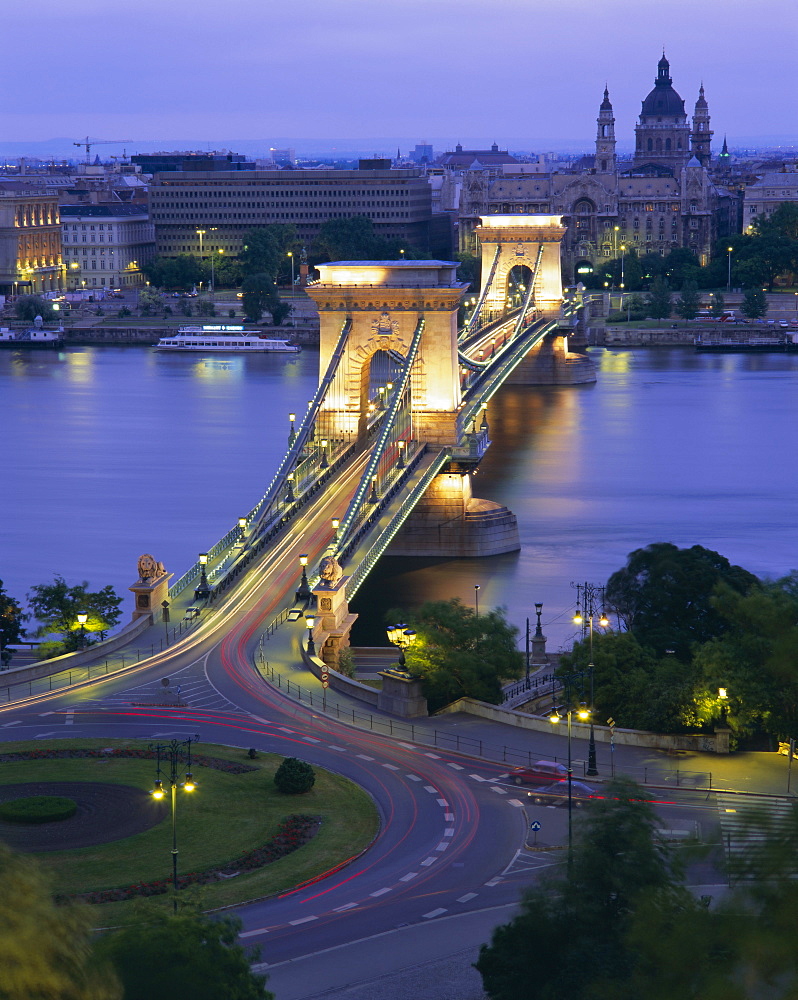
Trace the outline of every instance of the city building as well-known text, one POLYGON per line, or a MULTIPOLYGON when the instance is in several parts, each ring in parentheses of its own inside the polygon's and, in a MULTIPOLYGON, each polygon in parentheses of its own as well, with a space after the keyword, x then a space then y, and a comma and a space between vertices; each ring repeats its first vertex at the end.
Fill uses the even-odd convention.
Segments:
POLYGON ((24 180, 5 181, 0 181, 0 295, 35 294, 57 291, 64 289, 64 270, 61 251, 61 233, 57 193, 47 191, 24 180))
POLYGON ((779 170, 763 172, 756 180, 745 187, 743 211, 743 226, 746 230, 759 218, 767 218, 782 204, 786 202, 798 203, 798 163, 784 163, 779 170))
POLYGON ((277 223, 295 225, 300 239, 309 245, 324 222, 330 219, 365 216, 372 220, 377 236, 404 240, 425 253, 444 257, 451 252, 449 216, 432 214, 431 188, 421 168, 390 169, 389 160, 362 161, 359 170, 309 169, 257 170, 245 172, 219 171, 172 171, 155 174, 150 186, 150 217, 155 226, 157 254, 171 255, 222 250, 233 255, 240 252, 246 232, 253 227, 277 223))
POLYGON ((61 239, 69 289, 122 288, 143 284, 142 267, 155 253, 154 227, 150 221, 147 207, 132 204, 61 205, 61 239))
MULTIPOLYGON (((502 162, 462 169, 460 199, 459 246, 462 251, 478 252, 474 230, 481 215, 525 213, 562 215, 568 230, 562 245, 567 274, 581 263, 619 256, 626 250, 665 255, 675 247, 687 247, 706 262, 714 240, 729 233, 738 215, 732 204, 740 195, 727 189, 711 174, 711 143, 710 114, 702 85, 690 124, 683 100, 673 88, 668 59, 662 54, 653 88, 643 101, 635 135, 635 156, 630 162, 616 156, 615 116, 606 87, 598 112, 594 155, 583 157, 571 168, 541 172, 540 163, 531 165, 502 162)), ((477 151, 459 150, 451 161, 456 169, 472 155, 481 164, 477 151)))
POLYGON ((241 171, 254 170, 256 165, 241 154, 216 152, 172 151, 174 152, 158 152, 151 154, 136 154, 130 157, 131 162, 139 167, 143 173, 150 175, 170 171, 241 171))

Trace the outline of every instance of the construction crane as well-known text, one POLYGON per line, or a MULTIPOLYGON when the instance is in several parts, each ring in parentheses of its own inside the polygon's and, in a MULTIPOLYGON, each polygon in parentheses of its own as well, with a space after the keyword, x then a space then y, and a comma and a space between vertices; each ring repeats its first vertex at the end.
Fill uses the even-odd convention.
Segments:
POLYGON ((90 151, 92 146, 100 144, 115 144, 134 141, 129 139, 119 140, 94 140, 87 136, 84 141, 72 142, 74 146, 85 148, 86 154, 86 164, 90 164, 90 151))

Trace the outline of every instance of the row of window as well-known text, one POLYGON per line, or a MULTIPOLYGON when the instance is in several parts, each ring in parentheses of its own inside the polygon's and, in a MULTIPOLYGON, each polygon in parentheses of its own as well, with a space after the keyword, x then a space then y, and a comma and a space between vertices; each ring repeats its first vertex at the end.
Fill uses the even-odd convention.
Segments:
MULTIPOLYGON (((96 227, 95 225, 88 225, 83 224, 79 226, 76 224, 72 224, 71 229, 74 233, 79 229, 82 231, 95 231, 97 228, 101 233, 107 228, 107 232, 113 232, 113 226, 109 223, 106 228, 106 224, 100 224, 96 227)), ((64 223, 63 230, 65 233, 69 231, 70 226, 64 223)))

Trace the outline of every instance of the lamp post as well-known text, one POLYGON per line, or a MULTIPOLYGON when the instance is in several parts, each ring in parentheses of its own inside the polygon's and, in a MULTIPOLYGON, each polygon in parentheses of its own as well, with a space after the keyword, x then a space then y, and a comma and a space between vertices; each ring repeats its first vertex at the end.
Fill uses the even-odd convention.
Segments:
POLYGON ((168 782, 169 780, 171 795, 172 843, 173 912, 177 913, 178 873, 178 856, 176 818, 178 784, 189 794, 195 791, 197 787, 191 772, 191 745, 199 740, 199 736, 193 736, 183 741, 173 740, 166 744, 150 744, 149 749, 156 753, 156 777, 151 794, 154 800, 161 801, 165 795, 162 761, 170 763, 168 782), (181 783, 179 771, 185 757, 185 769, 181 783))
POLYGON ((406 671, 406 661, 405 650, 415 642, 417 637, 415 630, 409 628, 405 623, 402 623, 387 627, 386 632, 389 642, 400 649, 400 654, 398 665, 402 671, 406 671))
POLYGON ((475 616, 478 620, 479 616, 479 595, 480 585, 474 585, 475 597, 475 616))
MULTIPOLYGON (((573 804, 572 795, 572 716, 574 710, 570 700, 571 684, 574 680, 583 680, 583 673, 562 676, 564 687, 566 704, 563 708, 566 714, 567 722, 567 777, 568 799, 568 863, 569 869, 572 862, 572 808, 573 804)), ((587 707, 582 702, 576 712, 581 721, 585 721, 593 716, 587 707)), ((561 711, 555 704, 549 717, 549 721, 553 724, 557 724, 562 720, 561 711)))
POLYGON ((167 599, 161 602, 162 612, 162 618, 165 628, 165 635, 166 643, 168 646, 169 642, 170 603, 167 599))
POLYGON ((294 312, 294 291, 295 269, 294 256, 293 252, 288 252, 287 255, 290 259, 291 263, 291 308, 292 326, 296 327, 296 322, 294 312))
POLYGON ((88 617, 87 613, 81 613, 76 616, 80 629, 80 647, 81 649, 85 648, 86 624, 88 617))
POLYGON ((290 428, 289 432, 288 441, 289 448, 293 445, 296 438, 295 422, 296 418, 296 414, 292 412, 293 413, 289 413, 290 428))
POLYGON ((727 288, 727 292, 731 292, 731 267, 733 247, 727 247, 728 259, 728 271, 727 288))
POLYGON ((305 622, 308 629, 308 634, 306 651, 309 656, 315 656, 316 654, 313 636, 313 630, 315 626, 315 616, 311 614, 305 615, 305 622))
POLYGON ((334 516, 331 520, 333 531, 333 540, 338 542, 338 533, 340 525, 340 519, 334 516))
MULTIPOLYGON (((214 269, 215 259, 215 255, 212 250, 210 255, 211 267, 211 277, 210 292, 212 297, 215 293, 215 273, 214 269)), ((224 254, 224 249, 218 249, 218 254, 224 254)))
POLYGON ((206 230, 197 228, 195 231, 199 238, 200 254, 199 252, 200 261, 204 260, 203 259, 203 239, 206 234, 206 230))
POLYGON ((585 630, 585 618, 587 618, 587 628, 589 632, 589 663, 588 668, 590 683, 590 730, 587 775, 594 776, 598 774, 597 768, 593 713, 594 703, 594 678, 593 645, 594 618, 598 617, 598 624, 604 629, 609 623, 603 610, 604 596, 604 588, 586 582, 582 584, 571 584, 577 591, 577 603, 576 612, 573 618, 573 623, 582 626, 583 638, 585 630), (599 616, 596 607, 600 602, 602 609, 599 616))
POLYGON ((308 555, 302 553, 299 557, 299 562, 302 569, 300 585, 296 592, 295 597, 296 601, 309 601, 312 595, 309 586, 307 575, 308 555))
POLYGON ((195 589, 194 594, 196 600, 205 600, 210 596, 211 590, 208 581, 206 568, 208 560, 208 553, 199 553, 198 560, 201 571, 200 581, 198 585, 195 589))

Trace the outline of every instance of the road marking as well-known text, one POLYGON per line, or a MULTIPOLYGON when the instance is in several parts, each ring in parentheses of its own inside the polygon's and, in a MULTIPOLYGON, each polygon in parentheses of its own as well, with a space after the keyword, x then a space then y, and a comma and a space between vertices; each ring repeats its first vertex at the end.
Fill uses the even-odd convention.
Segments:
POLYGON ((411 750, 415 750, 417 749, 414 745, 406 743, 400 741, 399 740, 398 745, 404 748, 411 750))
POLYGON ((283 727, 277 727, 279 731, 281 731, 285 733, 292 734, 293 730, 283 727))
POLYGON ((405 776, 409 779, 417 782, 422 780, 418 775, 407 773, 405 776))
POLYGON ((17 720, 12 722, 4 724, 2 728, 7 728, 15 726, 22 724, 22 720, 17 720))
POLYGON ((462 903, 468 902, 472 899, 477 897, 478 893, 470 892, 459 898, 455 901, 462 903))
POLYGON ((318 917, 314 915, 315 916, 311 916, 290 921, 289 922, 290 926, 295 926, 318 920, 318 917))
POLYGON ((432 919, 443 914, 447 912, 447 909, 443 908, 439 908, 423 915, 423 919, 432 919))
POLYGON ((524 808, 524 803, 517 799, 509 799, 508 803, 515 807, 524 808))
POLYGON ((448 807, 448 801, 442 798, 438 798, 437 803, 442 807, 448 807))
POLYGON ((364 754, 356 754, 357 758, 370 762, 374 762, 375 758, 368 756, 364 754))
POLYGON ((453 762, 447 762, 450 767, 457 770, 465 770, 463 769, 465 768, 460 765, 453 762))
POLYGON ((436 754, 430 752, 426 752, 424 755, 432 759, 440 759, 440 756, 436 754))
POLYGON ((52 731, 48 732, 36 734, 35 733, 34 739, 38 739, 47 737, 51 736, 55 734, 55 731, 52 731))
POLYGON ((386 887, 371 893, 370 894, 371 897, 378 897, 390 892, 392 888, 386 887))
POLYGON ((445 828, 443 836, 445 837, 449 837, 453 836, 455 831, 453 827, 449 828, 445 828))
POLYGON ((500 787, 495 785, 491 786, 491 791, 502 795, 506 795, 507 793, 506 789, 500 787))
POLYGON ((389 763, 384 763, 381 765, 385 768, 390 769, 394 771, 397 771, 401 769, 397 766, 389 763))
POLYGON ((414 872, 411 872, 400 878, 399 881, 403 882, 407 882, 416 877, 418 873, 414 872))
POLYGON ((66 714, 65 725, 74 725, 74 710, 69 710, 66 714))
POLYGON ((53 711, 49 711, 47 712, 41 713, 40 712, 39 717, 46 717, 55 714, 55 712, 53 711))
POLYGON ((437 845, 435 849, 436 851, 441 852, 447 849, 450 843, 451 842, 445 841, 447 842, 442 842, 437 845))
POLYGON ((303 736, 303 740, 313 743, 317 744, 321 742, 320 740, 307 736, 303 736))
POLYGON ((254 936, 260 934, 264 934, 268 933, 268 928, 259 928, 239 933, 241 934, 237 935, 241 938, 246 938, 254 936))
POLYGON ((423 866, 429 866, 433 864, 437 859, 433 857, 429 857, 420 863, 423 866))
POLYGON ((483 884, 486 886, 492 887, 498 884, 502 881, 502 878, 499 876, 483 884))
POLYGON ((487 779, 479 775, 475 774, 469 774, 469 777, 479 782, 485 782, 487 779))
POLYGON ((333 912, 343 912, 357 907, 360 904, 352 902, 341 906, 340 907, 334 908, 333 912))
POLYGON ((453 822, 455 817, 454 818, 454 814, 450 812, 446 812, 444 815, 444 820, 449 822, 453 822))
POLYGON ((346 749, 339 746, 333 745, 328 745, 328 749, 330 749, 339 752, 347 752, 346 749))

